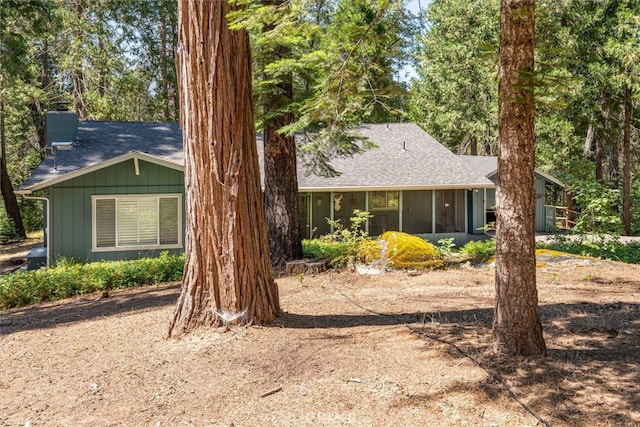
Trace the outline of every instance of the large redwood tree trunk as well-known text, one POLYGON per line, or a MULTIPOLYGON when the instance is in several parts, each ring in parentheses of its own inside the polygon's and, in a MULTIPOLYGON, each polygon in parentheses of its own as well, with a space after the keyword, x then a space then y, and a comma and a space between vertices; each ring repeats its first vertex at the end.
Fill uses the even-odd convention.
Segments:
POLYGON ((279 117, 275 122, 265 125, 264 134, 264 161, 266 210, 271 261, 274 266, 282 266, 288 261, 301 258, 302 254, 301 234, 299 216, 297 175, 296 146, 294 138, 277 133, 280 128, 292 122, 291 114, 287 114, 279 117))
POLYGON ((496 218, 496 293, 493 330, 493 348, 496 353, 504 355, 545 355, 546 349, 538 314, 538 300, 536 284, 535 237, 534 137, 534 83, 533 74, 534 70, 535 0, 502 0, 499 55, 499 134, 496 218))
MULTIPOLYGON (((282 111, 282 107, 293 103, 294 91, 292 76, 279 76, 279 82, 274 84, 274 89, 266 98, 262 97, 263 109, 265 113, 264 126, 264 155, 265 195, 268 235, 272 265, 283 266, 287 261, 302 258, 302 249, 298 199, 296 144, 294 137, 280 134, 280 130, 294 122, 295 116, 289 111, 282 111)), ((263 64, 289 58, 292 51, 287 43, 270 42, 260 53, 263 64)), ((262 0, 263 4, 276 8, 289 7, 287 0, 262 0)), ((274 25, 267 24, 263 31, 268 32, 274 30, 274 25)), ((274 79, 265 73, 260 79, 274 79)), ((264 69, 263 65, 257 69, 264 69)))
POLYGON ((226 1, 181 0, 179 4, 179 43, 177 61, 185 160, 186 214, 186 257, 181 294, 168 330, 168 336, 177 337, 199 326, 217 326, 229 323, 271 323, 280 309, 277 287, 272 277, 265 221, 265 211, 261 192, 253 113, 251 78, 251 61, 248 35, 245 30, 229 31, 226 15, 233 7, 226 1))

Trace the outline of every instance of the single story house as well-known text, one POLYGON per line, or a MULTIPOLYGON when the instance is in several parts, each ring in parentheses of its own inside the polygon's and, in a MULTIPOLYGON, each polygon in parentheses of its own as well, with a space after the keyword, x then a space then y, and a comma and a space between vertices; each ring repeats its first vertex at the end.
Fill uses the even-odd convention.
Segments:
MULTIPOLYGON (((184 187, 182 134, 176 123, 78 121, 75 113, 66 110, 47 113, 47 141, 49 154, 15 193, 25 197, 44 200, 45 246, 31 253, 30 266, 53 263, 61 257, 72 257, 87 261, 125 259, 154 255, 162 251, 178 253, 184 249, 184 187)), ((300 218, 304 237, 314 237, 332 232, 326 218, 338 219, 346 226, 354 209, 366 210, 375 216, 367 224, 369 235, 377 235, 388 230, 397 230, 419 235, 432 241, 451 236, 458 245, 483 234, 485 225, 490 221, 495 198, 496 157, 457 156, 413 123, 360 125, 359 131, 378 146, 359 155, 335 160, 332 164, 341 174, 335 177, 307 176, 302 165, 298 167, 300 218)), ((544 198, 546 183, 561 185, 556 179, 536 171, 536 188, 539 194, 536 215, 536 230, 545 231, 544 198)), ((262 138, 258 134, 257 143, 262 154, 262 138)))

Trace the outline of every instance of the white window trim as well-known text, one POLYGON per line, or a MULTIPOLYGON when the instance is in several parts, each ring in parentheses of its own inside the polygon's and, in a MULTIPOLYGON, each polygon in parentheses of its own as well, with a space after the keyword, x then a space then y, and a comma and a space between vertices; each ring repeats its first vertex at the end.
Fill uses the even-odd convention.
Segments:
MULTIPOLYGON (((125 251, 148 250, 177 249, 181 249, 183 246, 182 194, 178 193, 172 193, 160 194, 142 194, 120 195, 91 195, 92 203, 92 252, 112 252, 125 251), (97 247, 97 217, 96 200, 116 199, 116 207, 118 200, 131 200, 150 199, 170 198, 176 198, 178 202, 178 216, 178 240, 177 244, 152 245, 118 246, 109 247, 97 247)), ((116 235, 119 226, 116 223, 116 235)))

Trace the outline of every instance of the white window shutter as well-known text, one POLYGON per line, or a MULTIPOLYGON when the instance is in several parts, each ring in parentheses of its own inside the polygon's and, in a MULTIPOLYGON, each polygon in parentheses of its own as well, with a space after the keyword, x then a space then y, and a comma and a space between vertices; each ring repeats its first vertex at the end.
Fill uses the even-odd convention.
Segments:
POLYGON ((144 198, 138 200, 138 245, 158 245, 158 198, 144 198))
POLYGON ((95 204, 96 210, 96 247, 112 247, 116 245, 116 222, 115 199, 98 199, 95 204))
POLYGON ((179 240, 179 206, 177 197, 172 197, 168 198, 161 198, 159 201, 159 225, 160 245, 174 244, 178 244, 179 240))

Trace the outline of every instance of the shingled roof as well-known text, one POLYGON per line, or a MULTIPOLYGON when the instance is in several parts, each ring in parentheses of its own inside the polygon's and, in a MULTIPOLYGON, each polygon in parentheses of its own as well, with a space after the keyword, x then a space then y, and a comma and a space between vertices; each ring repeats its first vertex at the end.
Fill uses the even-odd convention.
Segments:
POLYGON ((183 157, 182 134, 177 123, 151 122, 122 122, 82 121, 78 127, 78 139, 71 150, 59 151, 55 160, 53 153, 48 155, 16 192, 25 193, 43 188, 133 157, 137 157, 178 169, 183 169, 183 157))
MULTIPOLYGON (((482 156, 460 155, 459 157, 469 165, 475 172, 493 180, 496 176, 497 172, 497 156, 482 156)), ((565 185, 556 178, 537 169, 536 168, 535 173, 542 177, 547 181, 555 185, 562 187, 565 185)))
POLYGON ((339 190, 344 191, 352 189, 444 189, 490 188, 495 185, 483 175, 474 170, 465 162, 413 123, 394 123, 392 124, 367 124, 358 126, 358 131, 378 146, 361 154, 347 158, 333 159, 332 166, 342 174, 337 177, 329 178, 313 175, 304 177, 304 171, 299 171, 299 190, 339 190))
MULTIPOLYGON (((332 166, 342 174, 331 178, 314 175, 306 176, 304 166, 298 163, 298 179, 300 191, 320 190, 335 191, 383 189, 489 188, 495 186, 483 173, 436 141, 416 125, 411 123, 395 123, 391 124, 368 124, 359 126, 358 131, 378 146, 354 157, 334 159, 332 166)), ((111 122, 88 121, 78 123, 78 141, 72 150, 58 152, 55 169, 53 155, 48 155, 19 189, 17 193, 28 193, 134 157, 182 170, 184 162, 181 131, 176 123, 148 122, 111 122)), ((262 135, 258 135, 256 141, 262 158, 262 135)))

